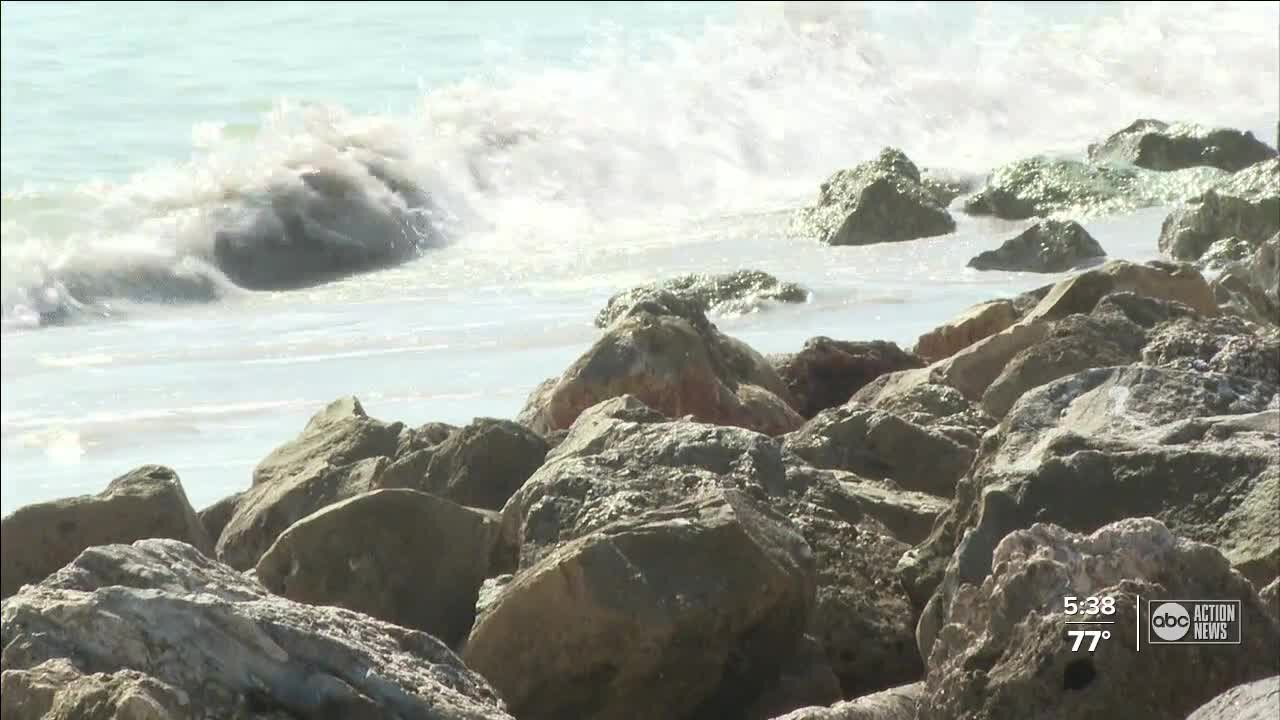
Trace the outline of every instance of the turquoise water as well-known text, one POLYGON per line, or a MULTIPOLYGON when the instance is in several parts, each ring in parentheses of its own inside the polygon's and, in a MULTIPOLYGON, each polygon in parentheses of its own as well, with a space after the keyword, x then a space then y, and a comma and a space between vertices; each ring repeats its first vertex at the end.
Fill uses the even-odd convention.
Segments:
MULTIPOLYGON (((597 335, 590 321, 612 291, 673 272, 757 267, 808 285, 816 294, 810 305, 721 320, 721 325, 766 352, 789 350, 813 334, 906 342, 965 305, 1052 279, 963 270, 964 261, 1021 226, 963 219, 955 236, 889 247, 828 249, 784 236, 787 211, 809 200, 826 175, 894 143, 923 165, 980 173, 1003 161, 1041 151, 1072 152, 1140 116, 1240 125, 1274 139, 1280 83, 1275 4, 583 3, 4 3, 0 8, 0 174, 4 299, 0 511, 45 498, 98 490, 112 477, 146 461, 173 465, 198 506, 246 486, 253 463, 300 428, 309 414, 339 394, 356 393, 376 416, 413 422, 513 415, 536 382, 559 371, 597 335), (197 258, 210 242, 216 212, 312 168, 362 180, 351 159, 352 146, 377 149, 441 205, 451 241, 410 264, 298 292, 241 291, 197 258), (71 324, 41 327, 41 307, 76 309, 71 324)), ((1153 258, 1161 209, 1090 224, 1112 255, 1153 258)))

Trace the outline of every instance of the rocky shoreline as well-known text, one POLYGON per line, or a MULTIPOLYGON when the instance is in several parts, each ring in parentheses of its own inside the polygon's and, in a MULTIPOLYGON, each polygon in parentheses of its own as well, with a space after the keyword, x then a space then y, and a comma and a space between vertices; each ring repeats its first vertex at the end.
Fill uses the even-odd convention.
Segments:
POLYGON ((922 720, 1275 717, 1280 689, 1280 158, 1248 133, 1141 120, 1090 148, 1087 161, 1034 158, 999 169, 973 188, 929 175, 897 149, 831 177, 813 207, 798 211, 793 230, 828 244, 900 243, 950 232, 954 210, 1040 220, 971 264, 976 269, 1075 274, 1026 294, 976 305, 903 348, 888 341, 815 337, 791 354, 766 356, 721 331, 707 314, 805 300, 809 291, 761 272, 675 278, 619 294, 596 317, 602 336, 560 375, 535 387, 519 417, 413 427, 368 416, 356 397, 337 398, 258 465, 244 491, 196 512, 173 469, 146 465, 112 481, 101 494, 25 506, 1 521, 0 707, 4 718, 385 718, 922 720), (1136 596, 1240 600, 1242 644, 1135 651, 1136 596), (1169 260, 1140 264, 1113 259, 1074 219, 1177 201, 1158 239, 1169 260), (1114 637, 1091 653, 1064 643, 1064 596, 1116 598, 1114 637))

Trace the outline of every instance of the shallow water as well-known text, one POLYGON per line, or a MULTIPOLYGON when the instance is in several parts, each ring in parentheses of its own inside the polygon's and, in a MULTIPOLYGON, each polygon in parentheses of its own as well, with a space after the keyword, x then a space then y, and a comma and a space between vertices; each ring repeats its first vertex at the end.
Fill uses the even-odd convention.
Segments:
MULTIPOLYGON (((812 289, 812 302, 718 322, 763 352, 791 351, 812 335, 911 341, 969 304, 1045 284, 1057 276, 969 272, 964 263, 1026 225, 962 217, 957 233, 942 238, 859 248, 830 248, 786 235, 788 210, 809 200, 828 173, 897 143, 920 164, 976 172, 1035 151, 1073 151, 1140 116, 1155 116, 1244 126, 1274 140, 1279 78, 1275 6, 974 5, 940 8, 900 5, 545 4, 535 5, 334 4, 60 5, 5 3, 3 14, 3 253, 4 309, 0 511, 52 497, 99 490, 110 478, 146 461, 174 466, 197 507, 247 486, 252 466, 330 399, 354 393, 376 417, 413 423, 514 415, 536 382, 560 371, 600 333, 590 322, 613 291, 678 272, 759 268, 812 289), (354 141, 387 152, 446 209, 451 243, 407 265, 301 291, 249 294, 214 278, 215 301, 139 302, 100 297, 80 322, 34 328, 29 308, 43 280, 75 265, 107 285, 106 268, 141 262, 174 276, 214 272, 182 260, 184 250, 208 242, 211 207, 305 168, 348 168, 343 148, 354 141)), ((1113 257, 1153 259, 1162 208, 1085 223, 1113 257)))

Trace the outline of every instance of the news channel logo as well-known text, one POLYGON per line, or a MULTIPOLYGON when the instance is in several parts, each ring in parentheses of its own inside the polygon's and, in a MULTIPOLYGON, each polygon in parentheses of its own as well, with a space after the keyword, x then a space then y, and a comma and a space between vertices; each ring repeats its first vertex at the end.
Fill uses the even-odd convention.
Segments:
POLYGON ((1195 645, 1238 644, 1242 643, 1241 620, 1241 600, 1153 600, 1148 603, 1148 643, 1153 644, 1186 644, 1195 645))

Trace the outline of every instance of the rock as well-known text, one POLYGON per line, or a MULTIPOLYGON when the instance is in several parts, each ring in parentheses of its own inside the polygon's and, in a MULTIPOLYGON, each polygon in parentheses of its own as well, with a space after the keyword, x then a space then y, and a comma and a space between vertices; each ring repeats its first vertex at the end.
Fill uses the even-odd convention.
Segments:
POLYGON ((1222 373, 1263 382, 1273 386, 1280 383, 1280 329, 1253 326, 1236 317, 1220 317, 1201 320, 1190 318, 1177 319, 1156 327, 1142 352, 1143 362, 1149 365, 1189 371, 1222 373))
POLYGON ((943 208, 947 208, 955 198, 974 191, 979 183, 980 178, 975 176, 942 170, 928 168, 920 170, 920 183, 925 192, 929 194, 935 204, 943 208))
POLYGON ((814 598, 813 556, 802 538, 764 507, 737 490, 722 490, 691 497, 665 508, 622 519, 561 546, 518 573, 480 613, 463 653, 466 664, 492 681, 517 716, 523 719, 578 717, 730 717, 746 711, 765 684, 778 676, 781 661, 793 653, 804 629, 814 598))
POLYGON ((1158 171, 1170 171, 1199 166, 1212 166, 1231 173, 1276 156, 1276 151, 1256 138, 1249 132, 1226 128, 1213 128, 1183 123, 1172 124, 1152 119, 1141 119, 1113 134, 1101 143, 1089 145, 1088 156, 1091 162, 1131 163, 1136 166, 1158 171))
POLYGON ((922 187, 919 170, 901 151, 886 147, 876 159, 836 173, 822 184, 818 204, 797 214, 795 224, 800 233, 831 245, 863 245, 886 242, 898 242, 947 234, 954 231, 955 223, 950 215, 938 202, 934 192, 922 187))
MULTIPOLYGON (((383 487, 405 487, 435 494, 466 506, 499 511, 507 500, 543 462, 549 447, 544 439, 527 428, 511 421, 488 418, 478 418, 431 450, 425 471, 413 482, 391 485, 385 479, 379 484, 383 487)), ((405 473, 403 477, 412 477, 412 473, 405 473)))
POLYGON ((0 545, 5 549, 0 558, 0 597, 10 597, 25 584, 38 582, 73 560, 86 548, 97 545, 131 542, 148 538, 171 538, 191 543, 203 552, 212 552, 212 542, 188 501, 178 476, 170 468, 146 464, 116 478, 99 494, 67 498, 22 507, 0 520, 0 545))
POLYGON ((795 408, 804 418, 811 418, 822 410, 844 404, 856 391, 882 375, 900 370, 923 367, 921 359, 910 353, 903 352, 895 343, 880 341, 860 342, 838 341, 825 337, 807 339, 801 352, 769 358, 786 384, 795 402, 795 408))
POLYGON ((393 457, 397 459, 414 452, 433 448, 443 442, 460 429, 450 424, 439 422, 428 422, 416 428, 404 427, 397 438, 397 446, 393 457))
POLYGON ((1213 696, 1233 686, 1275 673, 1275 649, 1280 641, 1280 627, 1264 615, 1251 587, 1214 548, 1180 538, 1152 518, 1129 518, 1104 527, 1089 535, 1071 533, 1057 526, 1039 523, 1003 537, 991 558, 987 575, 971 584, 962 584, 944 608, 943 626, 928 658, 928 672, 918 711, 920 720, 990 717, 1076 719, 1107 717, 1182 717, 1213 696), (1178 654, 1135 650, 1138 615, 1133 596, 1242 599, 1243 645, 1234 647, 1184 646, 1178 654), (1112 636, 1091 653, 1073 652, 1064 635, 1063 596, 1115 598, 1112 636))
POLYGON ((1263 288, 1252 282, 1248 268, 1237 265, 1222 272, 1210 285, 1220 309, 1223 313, 1245 319, 1257 324, 1275 326, 1280 325, 1280 305, 1273 301, 1263 288))
POLYGON ((893 538, 909 545, 923 541, 929 534, 938 517, 949 508, 949 501, 938 496, 925 493, 904 490, 893 481, 876 481, 845 471, 822 469, 800 464, 787 464, 787 487, 795 491, 802 489, 809 497, 809 502, 820 505, 855 523, 863 517, 873 519, 893 538))
POLYGON ((849 701, 838 703, 830 707, 812 707, 798 710, 775 720, 916 720, 916 710, 921 698, 924 686, 923 682, 916 682, 863 696, 849 701))
MULTIPOLYGON (((991 553, 1004 535, 1037 522, 1050 522, 1074 531, 1089 532, 1126 517, 1155 517, 1179 534, 1218 547, 1247 578, 1268 580, 1280 572, 1280 547, 1274 542, 1280 527, 1274 508, 1280 501, 1280 461, 1273 450, 1280 439, 1278 412, 1266 408, 1276 394, 1276 386, 1213 372, 1188 372, 1137 365, 1087 370, 1028 391, 1015 404, 996 431, 988 435, 970 473, 957 484, 955 505, 936 524, 930 538, 910 551, 899 565, 899 575, 916 604, 939 592, 930 605, 936 611, 957 583, 978 583, 989 572, 991 553)), ((925 655, 938 619, 927 608, 917 635, 925 655)))
MULTIPOLYGON (((171 540, 144 540, 133 544, 96 547, 88 552, 117 568, 108 576, 129 577, 136 585, 95 585, 99 572, 79 572, 80 558, 42 584, 28 587, 5 602, 0 613, 0 646, 4 646, 4 717, 22 712, 38 718, 53 707, 65 707, 92 693, 96 695, 91 717, 242 717, 511 719, 494 690, 439 642, 424 633, 384 623, 345 609, 304 605, 270 595, 255 581, 210 561, 190 546, 171 540), (152 585, 149 577, 182 578, 189 588, 166 581, 152 585), (217 595, 203 592, 212 566, 211 586, 222 589, 217 595), (179 697, 181 709, 171 714, 172 698, 179 697), (116 708, 95 704, 99 698, 116 708)), ((69 717, 86 717, 73 709, 69 717)))
POLYGON ((1195 262, 1196 267, 1202 271, 1211 270, 1220 270, 1239 262, 1248 261, 1253 255, 1257 249, 1257 243, 1250 242, 1234 236, 1229 236, 1213 242, 1195 262))
POLYGON ((239 502, 245 493, 243 491, 234 493, 219 500, 198 512, 197 516, 205 530, 208 538, 215 544, 234 513, 239 502))
POLYGON ((786 385, 763 357, 745 344, 721 333, 697 307, 671 294, 661 292, 627 310, 592 347, 552 383, 539 386, 530 397, 518 420, 541 436, 569 426, 582 411, 603 400, 629 393, 670 418, 690 415, 702 421, 748 428, 778 435, 799 427, 804 420, 793 410, 786 385))
POLYGON ((1202 192, 1225 175, 1222 171, 1209 168, 1193 168, 1172 172, 1156 172, 1125 165, 1095 165, 1073 160, 1037 156, 1003 166, 992 172, 981 189, 966 199, 963 210, 970 215, 992 215, 1007 219, 1023 219, 1066 211, 1088 214, 1114 213, 1179 201, 1202 192))
POLYGON ((1186 720, 1273 720, 1280 711, 1280 675, 1242 684, 1224 692, 1196 710, 1186 720))
POLYGON ((760 271, 744 270, 723 274, 686 274, 663 281, 642 286, 614 295, 596 317, 595 326, 604 328, 623 315, 628 308, 657 292, 667 291, 693 304, 709 315, 738 315, 755 311, 769 303, 803 303, 808 301, 810 292, 797 284, 779 281, 776 277, 760 271))
POLYGON ((1280 575, 1259 591, 1259 598, 1269 615, 1280 624, 1280 575))
POLYGON ((254 469, 253 486, 288 478, 310 467, 317 461, 324 460, 335 466, 346 465, 362 460, 382 456, 395 457, 399 442, 398 436, 404 428, 402 423, 387 424, 367 416, 358 399, 348 396, 334 401, 310 419, 300 435, 275 449, 254 469))
POLYGON ((1257 249, 1247 265, 1247 271, 1250 275, 1251 282, 1261 288, 1272 303, 1280 306, 1280 233, 1276 233, 1257 249))
POLYGON ((926 334, 920 336, 914 349, 915 354, 929 362, 944 359, 979 341, 1004 330, 1015 323, 1020 315, 1012 301, 1001 299, 980 304, 972 307, 926 334))
POLYGON ((1059 319, 1075 313, 1089 313, 1103 297, 1116 292, 1130 292, 1143 297, 1178 302, 1203 315, 1218 315, 1218 307, 1212 291, 1202 275, 1190 266, 1156 262, 1140 264, 1117 260, 1108 262, 1101 267, 1078 274, 1057 283, 1041 301, 1023 317, 1022 322, 1059 319))
POLYGON ((471 629, 478 590, 488 574, 500 527, 499 516, 463 507, 442 498, 413 490, 391 489, 371 492, 331 505, 290 526, 263 555, 256 565, 256 578, 272 592, 302 603, 340 606, 405 627, 422 630, 452 646, 458 645, 471 629))
POLYGON ((778 680, 758 698, 744 716, 748 720, 768 720, 797 708, 835 703, 842 699, 841 688, 821 644, 811 637, 805 636, 800 643, 799 648, 781 668, 778 680))
POLYGON ((1252 166, 1222 180, 1173 211, 1163 223, 1159 240, 1159 249, 1175 259, 1192 261, 1198 259, 1216 242, 1229 237, 1256 246, 1280 231, 1280 159, 1272 159, 1252 166))
POLYGON ((785 448, 816 467, 847 470, 866 477, 892 480, 901 488, 946 497, 953 495, 955 483, 968 469, 974 457, 973 451, 940 433, 917 426, 889 412, 865 407, 846 406, 823 411, 798 430, 785 436, 785 448))
POLYGON ((1064 272, 1084 264, 1095 262, 1106 254, 1105 250, 1084 228, 1074 221, 1047 219, 1039 222, 1003 244, 1000 248, 982 253, 969 260, 968 267, 983 271, 990 270, 1048 273, 1064 272))
POLYGON ((377 479, 387 467, 387 458, 379 457, 341 466, 334 466, 322 459, 311 463, 303 470, 286 477, 254 486, 244 494, 218 540, 216 549, 219 560, 239 570, 246 570, 255 566, 261 557, 283 532, 296 522, 330 505, 376 488, 377 479))
POLYGON ((931 382, 927 376, 904 373, 897 376, 885 376, 855 395, 850 404, 874 407, 896 414, 915 424, 936 430, 966 447, 976 449, 983 434, 997 423, 958 390, 948 385, 931 382))

